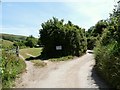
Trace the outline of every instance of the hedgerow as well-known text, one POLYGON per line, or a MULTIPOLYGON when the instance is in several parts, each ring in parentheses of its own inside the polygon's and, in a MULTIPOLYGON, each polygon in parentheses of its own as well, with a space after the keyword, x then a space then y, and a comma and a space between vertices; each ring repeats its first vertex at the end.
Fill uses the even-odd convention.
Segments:
POLYGON ((97 43, 97 47, 95 48, 95 52, 96 66, 95 66, 97 71, 98 71, 101 76, 106 80, 108 84, 114 88, 118 89, 120 90, 120 29, 119 18, 113 17, 107 22, 109 22, 109 26, 105 29, 100 39, 97 43))

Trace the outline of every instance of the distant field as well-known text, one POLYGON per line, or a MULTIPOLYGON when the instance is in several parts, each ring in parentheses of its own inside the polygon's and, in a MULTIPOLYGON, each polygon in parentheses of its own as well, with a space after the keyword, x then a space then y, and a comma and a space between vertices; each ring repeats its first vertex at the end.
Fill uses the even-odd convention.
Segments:
POLYGON ((42 50, 42 48, 24 48, 26 49, 22 49, 21 48, 20 53, 25 59, 30 57, 30 56, 26 54, 30 54, 34 56, 39 56, 41 54, 42 50))
POLYGON ((16 41, 20 41, 23 40, 21 41, 26 40, 27 36, 18 35, 8 34, 0 33, 0 38, 5 39, 3 40, 16 41))
POLYGON ((0 45, 1 43, 2 47, 6 47, 5 48, 9 47, 13 45, 13 42, 6 40, 0 40, 0 45))

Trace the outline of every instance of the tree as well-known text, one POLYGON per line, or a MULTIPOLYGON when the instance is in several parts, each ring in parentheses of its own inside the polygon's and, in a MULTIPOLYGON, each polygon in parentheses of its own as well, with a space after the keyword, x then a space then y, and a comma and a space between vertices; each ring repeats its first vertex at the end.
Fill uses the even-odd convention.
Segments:
POLYGON ((27 36, 26 43, 25 42, 26 46, 29 46, 31 48, 35 46, 36 44, 37 46, 37 39, 31 35, 28 37, 27 36))
POLYGON ((69 21, 68 22, 67 24, 63 24, 64 20, 63 19, 61 20, 56 19, 58 18, 53 17, 53 19, 51 19, 44 23, 42 23, 42 29, 40 29, 40 40, 42 44, 43 46, 44 44, 42 55, 49 57, 56 57, 70 55, 74 55, 78 56, 83 54, 84 52, 85 54, 86 48, 86 40, 84 32, 84 30, 75 25, 71 24, 73 23, 69 21), (60 46, 63 48, 60 50, 56 50, 57 45, 58 46, 60 46))
POLYGON ((95 26, 90 27, 86 33, 87 39, 87 46, 89 50, 90 48, 90 50, 94 48, 96 45, 96 41, 100 39, 101 36, 104 31, 104 29, 105 31, 108 26, 108 21, 106 20, 101 20, 99 21, 95 24, 95 26))
POLYGON ((42 46, 43 46, 39 37, 37 44, 37 45, 42 46))
MULTIPOLYGON (((105 30, 106 27, 107 29, 108 24, 106 20, 102 20, 98 21, 96 25, 93 27, 92 28, 91 35, 95 37, 101 36, 103 31, 105 30)), ((90 28, 90 30, 91 30, 91 29, 90 28)))

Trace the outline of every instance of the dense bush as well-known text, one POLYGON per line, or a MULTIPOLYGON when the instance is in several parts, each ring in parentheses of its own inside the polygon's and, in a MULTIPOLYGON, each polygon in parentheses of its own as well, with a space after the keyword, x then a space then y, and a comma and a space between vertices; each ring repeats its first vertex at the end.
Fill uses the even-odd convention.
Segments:
POLYGON ((25 45, 31 48, 35 47, 37 44, 37 39, 31 35, 30 36, 26 38, 26 40, 25 45))
POLYGON ((100 39, 97 43, 97 47, 95 49, 95 53, 96 65, 96 69, 103 78, 113 87, 120 90, 120 24, 119 20, 120 20, 119 16, 113 15, 113 17, 112 15, 108 21, 109 24, 107 28, 104 30, 102 35, 100 39))
POLYGON ((63 20, 60 20, 60 21, 56 18, 52 18, 54 19, 51 19, 44 23, 42 23, 42 29, 40 31, 40 39, 43 46, 44 44, 44 46, 43 50, 42 55, 46 55, 48 57, 54 57, 63 56, 70 55, 74 55, 78 56, 81 55, 86 52, 87 45, 85 35, 85 30, 75 25, 73 25, 69 20, 67 24, 63 24, 63 20), (56 50, 56 46, 62 46, 62 50, 56 50))
POLYGON ((87 49, 89 50, 93 50, 96 45, 97 37, 96 37, 90 36, 92 37, 87 37, 87 49))
POLYGON ((102 34, 104 31, 105 30, 107 29, 104 29, 108 27, 108 23, 107 20, 101 20, 99 21, 98 21, 96 25, 89 28, 87 32, 86 30, 87 44, 87 49, 93 50, 93 49, 96 45, 96 43, 100 38, 102 34))
POLYGON ((111 42, 111 43, 105 46, 97 46, 95 53, 96 65, 97 70, 99 71, 100 75, 102 75, 102 78, 103 76, 105 80, 112 86, 116 88, 120 89, 120 76, 119 78, 120 74, 120 44, 119 44, 116 42, 111 42))

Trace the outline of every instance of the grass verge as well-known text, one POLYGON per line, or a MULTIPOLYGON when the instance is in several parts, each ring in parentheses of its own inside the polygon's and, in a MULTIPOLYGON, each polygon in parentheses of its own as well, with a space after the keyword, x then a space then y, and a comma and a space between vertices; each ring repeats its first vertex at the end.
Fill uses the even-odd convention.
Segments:
POLYGON ((18 75, 19 74, 24 71, 25 71, 26 67, 26 66, 25 62, 21 59, 17 57, 16 56, 16 55, 10 53, 2 52, 2 56, 1 60, 2 62, 0 66, 1 66, 1 69, 2 73, 1 71, 2 75, 2 88, 9 88, 13 86, 14 84, 15 79, 18 75))
POLYGON ((40 60, 32 60, 30 61, 35 64, 32 65, 36 66, 43 67, 47 65, 48 64, 40 60))
POLYGON ((49 59, 50 61, 55 62, 62 61, 66 61, 74 58, 72 57, 74 56, 63 56, 65 57, 53 58, 49 59))

